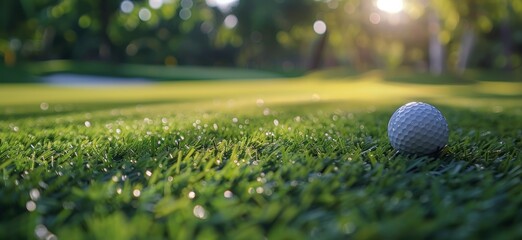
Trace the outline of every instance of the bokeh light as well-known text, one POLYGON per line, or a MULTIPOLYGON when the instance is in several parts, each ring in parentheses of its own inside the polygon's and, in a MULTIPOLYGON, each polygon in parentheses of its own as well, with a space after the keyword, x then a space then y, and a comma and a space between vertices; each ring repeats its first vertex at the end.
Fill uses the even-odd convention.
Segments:
POLYGON ((130 1, 127 0, 123 1, 120 5, 120 10, 125 13, 131 13, 134 8, 134 4, 130 1))
POLYGON ((314 32, 320 35, 321 35, 325 33, 327 29, 327 27, 325 22, 321 20, 318 20, 314 22, 313 26, 314 32))
POLYGON ((229 28, 230 29, 234 28, 237 24, 238 22, 238 18, 234 15, 229 15, 224 19, 224 23, 225 27, 229 28))
POLYGON ((191 18, 192 14, 190 9, 186 8, 182 8, 184 9, 181 9, 179 13, 179 17, 183 20, 187 20, 191 18))
POLYGON ((238 0, 206 0, 207 5, 211 7, 216 7, 220 9, 221 11, 226 12, 230 11, 232 7, 236 5, 238 2, 238 0))
POLYGON ((140 19, 140 20, 144 21, 148 21, 150 20, 152 15, 150 10, 146 8, 142 8, 142 10, 141 8, 138 15, 140 19))
POLYGON ((385 12, 392 13, 397 13, 403 10, 404 6, 403 0, 377 0, 376 5, 379 9, 385 12))
POLYGON ((369 21, 373 24, 377 24, 380 23, 381 19, 381 16, 377 13, 371 13, 369 17, 369 21))
POLYGON ((163 0, 149 0, 149 6, 154 9, 158 9, 162 7, 161 6, 163 5, 163 0))

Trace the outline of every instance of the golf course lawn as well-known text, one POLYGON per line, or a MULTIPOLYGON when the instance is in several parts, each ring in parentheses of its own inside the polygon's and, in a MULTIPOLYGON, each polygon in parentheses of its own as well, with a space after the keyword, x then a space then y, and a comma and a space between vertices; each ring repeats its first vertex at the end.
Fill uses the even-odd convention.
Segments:
POLYGON ((325 71, 288 79, 179 81, 139 85, 78 87, 36 84, 0 84, 0 239, 44 239, 55 236, 61 239, 395 239, 425 238, 446 239, 521 239, 522 232, 522 82, 503 81, 423 82, 423 75, 409 76, 417 81, 396 81, 377 71, 351 76, 325 71), (410 101, 423 101, 438 107, 448 121, 450 132, 449 144, 439 155, 423 157, 400 155, 393 150, 387 138, 387 122, 396 108, 410 101))

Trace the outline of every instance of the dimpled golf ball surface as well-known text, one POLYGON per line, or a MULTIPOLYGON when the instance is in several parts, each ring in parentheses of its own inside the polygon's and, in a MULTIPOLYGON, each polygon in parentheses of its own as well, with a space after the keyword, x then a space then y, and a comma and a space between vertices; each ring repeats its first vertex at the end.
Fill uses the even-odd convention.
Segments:
POLYGON ((394 112, 388 124, 388 136, 393 148, 401 152, 411 154, 426 155, 434 153, 443 148, 448 143, 448 126, 446 120, 438 109, 428 104, 420 102, 411 102, 402 106, 394 112))

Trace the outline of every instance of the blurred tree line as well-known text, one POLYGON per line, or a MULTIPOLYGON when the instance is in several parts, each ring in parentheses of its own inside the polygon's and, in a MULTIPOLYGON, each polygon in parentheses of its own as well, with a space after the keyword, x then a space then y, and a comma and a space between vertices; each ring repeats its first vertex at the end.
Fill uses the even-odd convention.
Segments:
POLYGON ((54 59, 64 59, 174 65, 231 66, 280 70, 308 69, 329 66, 347 66, 358 69, 409 67, 421 71, 430 71, 437 74, 447 71, 461 72, 468 67, 511 70, 520 67, 522 63, 522 0, 387 0, 388 8, 378 8, 379 0, 25 0, 0 2, 0 62, 6 65, 14 65, 19 62, 54 59), (404 8, 396 8, 389 4, 399 4, 404 8))

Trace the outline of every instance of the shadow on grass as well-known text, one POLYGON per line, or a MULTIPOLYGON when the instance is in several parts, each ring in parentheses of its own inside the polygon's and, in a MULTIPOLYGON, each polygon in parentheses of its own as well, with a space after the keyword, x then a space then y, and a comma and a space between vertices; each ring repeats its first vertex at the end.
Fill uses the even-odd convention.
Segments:
POLYGON ((464 76, 469 79, 473 79, 477 81, 503 82, 522 82, 522 73, 519 71, 511 71, 489 70, 487 71, 472 69, 465 72, 464 76))
POLYGON ((19 66, 15 66, 11 67, 0 64, 0 83, 33 83, 38 82, 38 79, 31 75, 23 68, 19 66))
POLYGON ((494 70, 481 70, 471 69, 462 74, 446 73, 439 75, 434 75, 427 73, 413 73, 410 71, 406 71, 392 72, 385 74, 383 78, 385 81, 401 83, 426 84, 430 84, 459 85, 474 84, 481 81, 504 82, 518 82, 522 81, 522 75, 518 72, 513 72, 494 70))
POLYGON ((466 85, 475 84, 478 82, 470 78, 464 76, 460 76, 452 74, 433 75, 428 73, 409 73, 403 72, 405 73, 388 73, 383 76, 383 80, 389 82, 402 83, 415 84, 438 85, 466 85))
POLYGON ((27 118, 49 117, 67 114, 74 114, 88 112, 92 112, 116 109, 122 109, 134 107, 138 108, 156 105, 168 104, 183 103, 203 101, 208 100, 204 98, 198 99, 190 98, 192 99, 180 99, 158 100, 141 101, 119 102, 104 102, 94 103, 90 102, 68 103, 63 103, 51 104, 47 110, 43 110, 33 104, 31 105, 21 105, 8 107, 4 107, 4 112, 8 111, 7 114, 0 114, 0 121, 5 120, 19 120, 27 118), (12 108, 23 109, 26 111, 15 112, 17 111, 9 112, 12 108))
POLYGON ((428 85, 468 85, 475 84, 481 81, 510 82, 522 81, 522 76, 521 76, 515 72, 508 72, 488 70, 469 70, 462 74, 458 74, 449 72, 439 75, 434 75, 427 72, 417 72, 407 69, 401 69, 389 71, 387 70, 379 70, 359 71, 349 68, 331 68, 329 69, 321 70, 310 73, 306 77, 321 79, 355 80, 381 79, 386 82, 428 85))
POLYGON ((94 62, 85 62, 62 60, 55 60, 53 61, 38 62, 26 64, 26 69, 32 74, 39 76, 60 73, 70 73, 86 75, 139 78, 146 78, 151 80, 160 81, 187 80, 213 80, 224 79, 228 80, 233 79, 260 79, 281 78, 285 76, 273 72, 247 69, 233 68, 201 67, 193 66, 178 66, 172 67, 156 65, 123 64, 94 62))
POLYGON ((494 99, 511 100, 520 99, 522 103, 522 93, 518 94, 507 95, 503 94, 484 93, 475 93, 471 96, 468 96, 472 98, 489 99, 494 99))
POLYGON ((307 75, 307 77, 323 79, 340 79, 349 77, 350 78, 358 79, 367 73, 363 72, 362 72, 346 67, 337 67, 335 68, 331 68, 310 72, 307 75))

